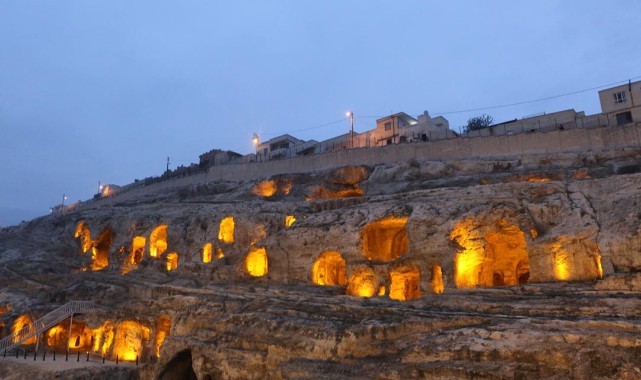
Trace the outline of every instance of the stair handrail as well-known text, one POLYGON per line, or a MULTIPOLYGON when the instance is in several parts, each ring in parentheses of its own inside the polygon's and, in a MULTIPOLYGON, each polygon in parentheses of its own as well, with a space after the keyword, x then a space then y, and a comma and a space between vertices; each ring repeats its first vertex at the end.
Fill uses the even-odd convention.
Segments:
POLYGON ((25 326, 17 332, 11 334, 4 338, 0 339, 0 353, 11 350, 21 344, 25 341, 53 326, 59 322, 74 314, 88 312, 95 308, 93 301, 71 301, 25 326))

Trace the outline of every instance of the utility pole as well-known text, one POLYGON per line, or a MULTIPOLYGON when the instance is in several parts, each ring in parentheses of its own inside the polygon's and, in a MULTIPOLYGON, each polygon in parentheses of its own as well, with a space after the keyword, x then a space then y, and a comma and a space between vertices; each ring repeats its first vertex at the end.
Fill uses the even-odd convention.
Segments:
POLYGON ((350 118, 351 124, 351 128, 350 139, 351 143, 350 144, 350 148, 353 149, 354 147, 354 115, 352 111, 350 111, 345 114, 350 118))
POLYGON ((64 210, 64 203, 67 198, 65 194, 62 195, 62 200, 60 209, 60 213, 62 214, 64 210))
POLYGON ((168 155, 166 165, 166 171, 165 173, 167 179, 169 176, 169 168, 170 162, 170 158, 168 155))

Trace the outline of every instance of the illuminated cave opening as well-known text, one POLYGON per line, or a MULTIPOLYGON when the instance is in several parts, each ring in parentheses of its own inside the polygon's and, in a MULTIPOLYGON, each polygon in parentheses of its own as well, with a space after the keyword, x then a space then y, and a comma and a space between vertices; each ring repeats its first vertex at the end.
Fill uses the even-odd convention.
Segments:
POLYGON ((416 299, 420 297, 420 273, 417 267, 409 265, 404 265, 389 271, 390 279, 390 290, 389 295, 391 299, 402 301, 416 299))
POLYGON ((216 258, 219 259, 221 259, 225 257, 223 250, 221 248, 217 248, 216 258))
MULTIPOLYGON (((12 325, 11 332, 13 337, 13 341, 16 342, 18 341, 18 333, 26 326, 32 323, 33 321, 32 317, 28 314, 24 314, 17 317, 14 321, 12 325)), ((36 335, 22 342, 23 345, 28 345, 36 343, 36 335)))
POLYGON ((296 218, 292 215, 287 215, 285 219, 285 227, 289 228, 290 227, 296 222, 296 218))
POLYGON ((144 358, 143 353, 146 341, 149 341, 149 328, 135 321, 128 320, 119 323, 117 326, 113 351, 113 360, 117 356, 119 360, 134 361, 138 358, 140 359, 144 358))
POLYGON ((439 294, 443 293, 444 289, 442 270, 441 266, 437 265, 433 265, 431 271, 431 279, 430 283, 431 289, 434 294, 439 294))
POLYGON ((105 268, 109 265, 109 253, 113 239, 112 234, 112 230, 109 228, 105 228, 100 234, 97 239, 94 243, 92 249, 92 260, 91 269, 96 272, 105 268))
POLYGON ((233 216, 228 216, 221 221, 219 231, 218 239, 225 243, 234 243, 234 233, 235 225, 233 216))
POLYGON ((144 252, 146 243, 146 238, 142 236, 137 236, 133 238, 131 247, 129 255, 126 258, 124 264, 121 269, 121 273, 124 275, 128 273, 137 267, 141 263, 144 256, 144 252))
POLYGON ((159 380, 198 380, 192 365, 192 355, 190 350, 183 350, 176 354, 162 369, 157 378, 159 380))
POLYGON ((80 245, 82 253, 88 252, 92 247, 93 242, 92 242, 90 229, 89 229, 85 221, 80 221, 77 225, 74 237, 80 240, 80 245))
POLYGON ((69 334, 69 321, 65 320, 47 331, 45 336, 47 346, 57 351, 66 351, 67 348, 75 350, 85 351, 92 350, 94 343, 93 339, 94 332, 82 322, 74 320, 72 324, 71 334, 69 334))
POLYGON ((400 257, 408 251, 409 242, 405 228, 408 218, 406 217, 401 218, 397 217, 389 217, 366 225, 363 231, 363 252, 366 258, 373 262, 384 263, 392 261, 400 257))
POLYGON ((371 268, 358 268, 349 276, 347 289, 346 291, 348 295, 364 297, 372 297, 380 291, 379 282, 377 277, 371 268))
POLYGON ((151 232, 149 240, 149 250, 150 256, 156 258, 161 256, 167 249, 167 225, 164 224, 157 227, 151 232))
POLYGON ((170 334, 171 326, 171 318, 168 316, 160 316, 156 318, 156 327, 154 341, 154 345, 155 353, 156 357, 160 358, 160 351, 163 343, 166 337, 170 334))
POLYGON ((266 275, 268 272, 268 259, 265 248, 258 248, 252 247, 245 260, 245 266, 248 274, 254 277, 260 277, 266 275))
POLYGON ((342 286, 347 285, 346 272, 346 264, 340 253, 331 251, 322 253, 313 265, 312 274, 312 282, 317 285, 342 286))
POLYGON ((488 228, 481 228, 470 218, 459 223, 450 235, 451 239, 457 242, 464 250, 457 252, 455 260, 455 280, 457 288, 471 288, 479 286, 485 287, 500 286, 510 286, 529 282, 530 269, 524 233, 517 227, 504 220, 500 220, 488 228))
POLYGON ((167 255, 166 260, 166 267, 167 271, 172 271, 177 269, 178 267, 178 262, 179 256, 176 252, 172 252, 167 255))
POLYGON ((213 249, 212 247, 212 243, 207 243, 203 246, 202 253, 202 259, 203 263, 210 263, 212 260, 212 253, 213 249))
POLYGON ((115 330, 114 325, 111 321, 107 321, 97 328, 93 330, 93 334, 94 338, 92 350, 101 354, 102 355, 107 355, 109 349, 113 343, 115 335, 115 330))
POLYGON ((277 193, 278 187, 275 180, 265 180, 267 181, 262 181, 254 185, 252 189, 252 193, 257 196, 270 197, 277 193))

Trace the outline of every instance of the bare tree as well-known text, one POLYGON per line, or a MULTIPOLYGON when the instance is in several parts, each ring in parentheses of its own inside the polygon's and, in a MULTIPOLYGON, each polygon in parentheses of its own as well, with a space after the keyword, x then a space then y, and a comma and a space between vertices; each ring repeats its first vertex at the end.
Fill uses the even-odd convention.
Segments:
POLYGON ((469 119, 465 128, 466 132, 488 128, 493 122, 493 118, 489 115, 483 114, 480 116, 473 117, 469 119))

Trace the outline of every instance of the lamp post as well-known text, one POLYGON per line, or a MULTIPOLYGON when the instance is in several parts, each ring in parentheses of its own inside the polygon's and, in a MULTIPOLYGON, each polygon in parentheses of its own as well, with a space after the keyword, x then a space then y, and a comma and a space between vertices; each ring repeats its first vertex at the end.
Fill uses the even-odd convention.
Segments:
POLYGON ((60 213, 62 214, 64 210, 64 203, 67 198, 67 197, 64 193, 62 196, 62 200, 61 204, 60 213))
POLYGON ((354 115, 352 111, 348 111, 346 114, 346 116, 350 118, 350 122, 351 126, 350 133, 350 148, 353 149, 354 147, 354 132, 353 128, 354 124, 354 115))
POLYGON ((258 135, 255 133, 254 132, 252 139, 252 141, 255 147, 256 154, 258 157, 258 147, 260 143, 260 139, 258 135))

